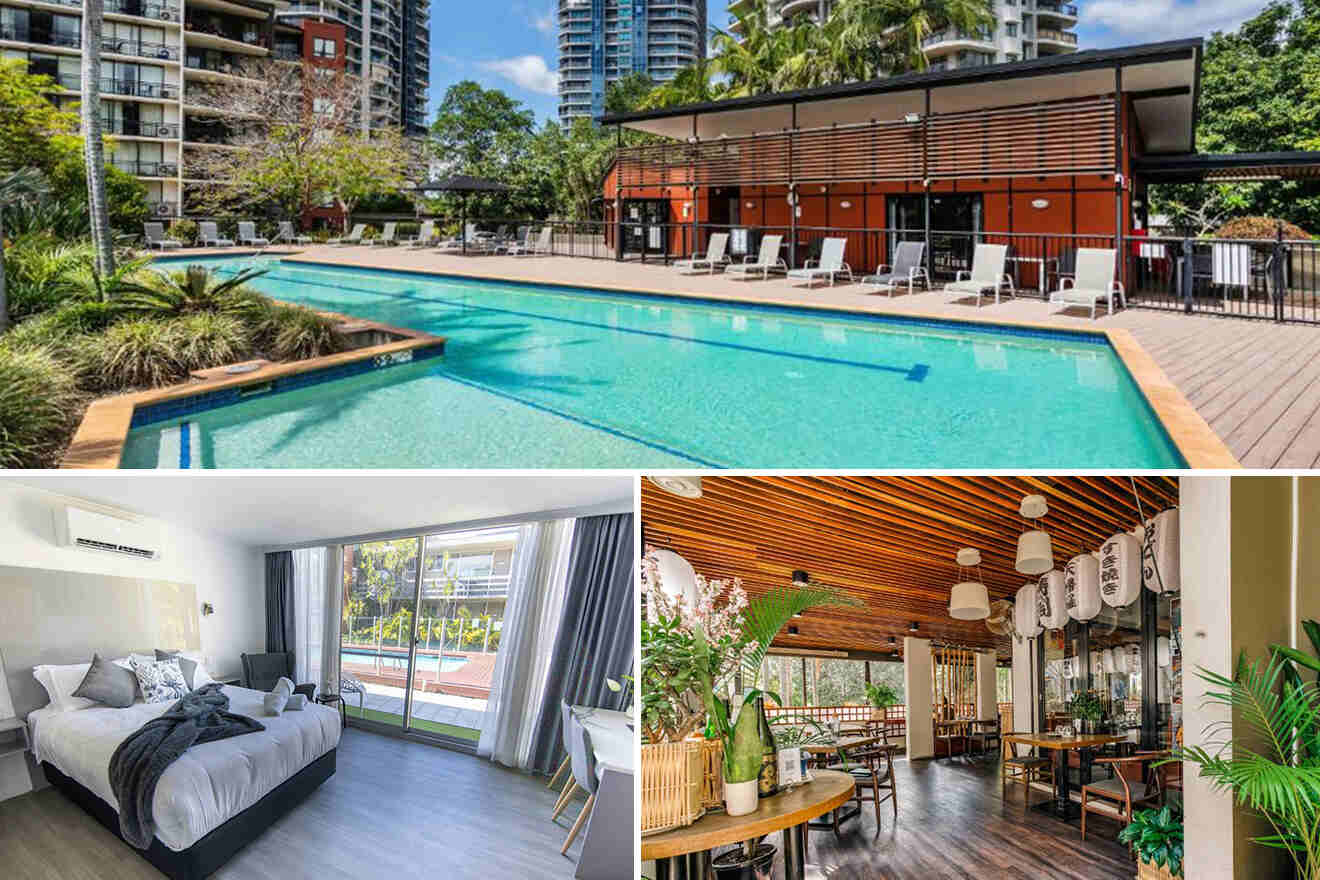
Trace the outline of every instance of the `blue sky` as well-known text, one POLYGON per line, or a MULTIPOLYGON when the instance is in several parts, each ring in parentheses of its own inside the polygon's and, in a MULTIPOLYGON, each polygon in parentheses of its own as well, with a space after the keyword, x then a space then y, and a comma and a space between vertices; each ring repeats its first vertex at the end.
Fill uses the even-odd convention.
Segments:
MULTIPOLYGON (((556 0, 437 0, 432 4, 431 117, 449 85, 470 78, 489 88, 499 88, 534 109, 541 120, 555 118, 557 104, 556 85, 557 47, 556 0)), ((1209 34, 1212 30, 1232 28, 1264 7, 1262 0, 1080 0, 1079 42, 1083 50, 1209 34)), ((709 21, 721 25, 727 21, 727 0, 709 0, 709 21)))

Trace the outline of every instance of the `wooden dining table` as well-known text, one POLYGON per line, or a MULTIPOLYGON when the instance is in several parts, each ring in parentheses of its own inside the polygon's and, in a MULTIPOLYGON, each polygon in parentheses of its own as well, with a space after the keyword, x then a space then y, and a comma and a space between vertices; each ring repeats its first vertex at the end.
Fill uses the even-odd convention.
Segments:
MULTIPOLYGON (((1071 786, 1068 776, 1068 752, 1076 750, 1081 753, 1083 776, 1089 769, 1088 753, 1094 749, 1128 740, 1127 736, 1102 734, 1087 734, 1062 736, 1048 733, 1029 733, 1006 736, 1005 741, 1033 747, 1044 750, 1052 750, 1055 754, 1056 797, 1053 803, 1053 811, 1056 816, 1066 821, 1074 817, 1074 808, 1070 795, 1071 786)), ((1080 806, 1075 811, 1080 815, 1080 806)))

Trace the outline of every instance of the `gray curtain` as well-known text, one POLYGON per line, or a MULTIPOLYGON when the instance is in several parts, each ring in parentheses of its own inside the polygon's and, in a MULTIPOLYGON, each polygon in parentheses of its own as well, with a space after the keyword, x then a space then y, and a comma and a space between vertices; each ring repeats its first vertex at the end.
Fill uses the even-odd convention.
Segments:
POLYGON ((633 517, 631 513, 577 519, 570 558, 563 614, 550 661, 548 681, 533 735, 530 768, 542 773, 553 773, 563 758, 560 712, 561 700, 573 705, 622 710, 631 702, 626 694, 612 692, 604 681, 608 677, 620 682, 622 676, 633 672, 635 627, 633 517))
POLYGON ((293 555, 290 550, 265 554, 266 567, 266 652, 292 652, 296 643, 294 608, 294 574, 293 555))

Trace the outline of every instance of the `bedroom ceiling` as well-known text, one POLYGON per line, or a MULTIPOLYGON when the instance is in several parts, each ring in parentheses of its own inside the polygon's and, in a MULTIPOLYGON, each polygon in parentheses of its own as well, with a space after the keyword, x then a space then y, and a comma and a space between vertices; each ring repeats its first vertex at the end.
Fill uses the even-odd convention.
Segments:
MULTIPOLYGON (((704 477, 702 498, 685 500, 642 480, 642 525, 644 543, 678 552, 706 577, 741 578, 750 596, 789 582, 794 569, 805 569, 813 581, 839 588, 866 603, 864 608, 814 609, 795 621, 799 634, 782 633, 774 643, 780 647, 889 653, 889 636, 900 646, 911 622, 918 622, 920 637, 1009 652, 1009 639, 992 635, 981 621, 957 621, 948 616, 949 589, 959 574, 953 557, 960 547, 975 547, 982 552, 982 574, 992 599, 1011 598, 1029 578, 1014 571, 1017 535, 1025 529, 1017 508, 1024 494, 1044 494, 1050 507, 1042 527, 1052 535, 1056 565, 1137 523, 1137 512, 1128 476, 1057 477, 971 477, 704 477)), ((1146 516, 1177 504, 1179 486, 1173 477, 1136 477, 1146 516)))
POLYGON ((187 476, 154 474, 38 475, 0 478, 0 491, 10 482, 116 507, 178 525, 202 534, 214 534, 252 546, 265 547, 328 540, 418 527, 475 521, 558 509, 609 506, 616 512, 633 509, 633 478, 626 476, 502 476, 352 473, 304 475, 269 473, 247 475, 195 474, 187 476))

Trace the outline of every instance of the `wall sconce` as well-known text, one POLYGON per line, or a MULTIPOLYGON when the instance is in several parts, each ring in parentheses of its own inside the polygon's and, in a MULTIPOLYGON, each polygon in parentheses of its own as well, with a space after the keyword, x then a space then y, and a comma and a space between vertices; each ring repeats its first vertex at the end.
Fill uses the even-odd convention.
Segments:
POLYGON ((755 208, 755 203, 750 201, 745 203, 745 208, 750 210, 755 208))
POLYGON ((1032 208, 1039 210, 1043 210, 1049 207, 1051 203, 1048 199, 1039 198, 1032 201, 1031 204, 1032 208))
POLYGON ((215 612, 212 604, 208 602, 204 602, 201 606, 201 612, 202 616, 210 616, 215 612))
POLYGON ((905 114, 904 121, 909 124, 915 124, 921 122, 922 118, 921 114, 913 112, 905 114))
POLYGON ((692 206, 690 202, 686 202, 683 204, 682 213, 683 217, 686 218, 690 216, 692 206))
POLYGON ((839 204, 841 208, 846 210, 852 208, 852 202, 848 201, 843 201, 839 204))

